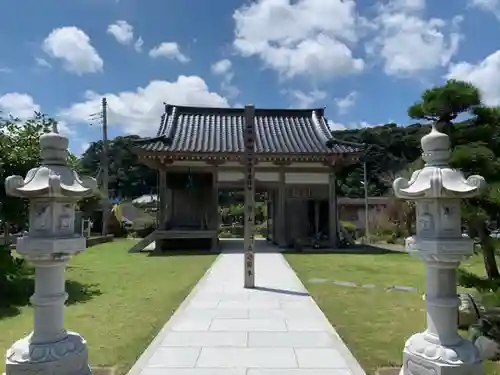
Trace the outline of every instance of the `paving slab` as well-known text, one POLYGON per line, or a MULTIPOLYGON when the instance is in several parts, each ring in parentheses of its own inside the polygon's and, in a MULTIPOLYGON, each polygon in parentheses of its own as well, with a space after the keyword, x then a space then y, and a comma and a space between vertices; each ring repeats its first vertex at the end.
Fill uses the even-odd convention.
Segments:
POLYGON ((158 375, 162 374, 183 375, 366 375, 360 366, 309 294, 279 251, 269 246, 269 250, 255 255, 256 289, 243 289, 244 258, 241 252, 233 251, 221 254, 212 266, 134 365, 127 375, 158 375))

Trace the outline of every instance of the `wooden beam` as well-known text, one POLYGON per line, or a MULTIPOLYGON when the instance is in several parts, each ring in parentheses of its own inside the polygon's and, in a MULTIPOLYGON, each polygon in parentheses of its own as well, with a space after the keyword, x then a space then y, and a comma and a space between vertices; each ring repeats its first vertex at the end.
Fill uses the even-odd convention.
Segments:
POLYGON ((275 161, 272 163, 278 167, 290 166, 289 165, 293 162, 286 160, 282 160, 284 161, 275 161))
MULTIPOLYGON (((178 166, 174 164, 167 166, 169 171, 188 171, 202 173, 207 171, 207 168, 213 167, 213 165, 207 163, 207 165, 193 166, 178 166)), ((329 168, 325 166, 326 167, 284 167, 286 172, 301 173, 328 173, 329 168)), ((244 174, 246 168, 245 165, 239 166, 226 166, 222 165, 217 167, 219 172, 243 172, 244 174)), ((254 164, 254 172, 279 172, 282 167, 274 166, 276 167, 268 167, 270 166, 261 167, 260 168, 258 164, 254 164)))

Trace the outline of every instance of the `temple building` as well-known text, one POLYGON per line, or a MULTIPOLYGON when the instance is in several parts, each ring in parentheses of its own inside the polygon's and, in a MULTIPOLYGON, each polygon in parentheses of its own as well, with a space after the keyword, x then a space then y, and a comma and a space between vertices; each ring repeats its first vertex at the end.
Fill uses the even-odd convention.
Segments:
POLYGON ((338 246, 340 228, 337 206, 336 173, 342 168, 358 161, 364 146, 333 139, 324 114, 324 108, 310 109, 259 109, 250 105, 243 108, 212 108, 166 105, 156 137, 142 140, 134 145, 133 150, 142 162, 158 171, 159 210, 157 231, 149 238, 144 240, 140 246, 146 246, 148 242, 156 241, 162 249, 177 248, 182 241, 208 248, 217 246, 220 220, 218 202, 220 192, 226 190, 242 190, 244 186, 244 131, 247 125, 254 126, 255 142, 255 185, 257 191, 267 192, 268 202, 268 239, 280 247, 293 246, 295 242, 323 233, 328 245, 333 248, 338 246))

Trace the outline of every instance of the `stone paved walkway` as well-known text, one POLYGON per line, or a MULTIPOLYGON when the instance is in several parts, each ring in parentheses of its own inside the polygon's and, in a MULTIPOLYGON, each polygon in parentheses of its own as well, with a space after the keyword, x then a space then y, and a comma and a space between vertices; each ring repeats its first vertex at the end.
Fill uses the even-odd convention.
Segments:
POLYGON ((243 255, 239 253, 225 253, 218 258, 212 267, 160 332, 130 371, 128 375, 285 375, 366 375, 280 253, 256 253, 256 290, 243 289, 243 255))

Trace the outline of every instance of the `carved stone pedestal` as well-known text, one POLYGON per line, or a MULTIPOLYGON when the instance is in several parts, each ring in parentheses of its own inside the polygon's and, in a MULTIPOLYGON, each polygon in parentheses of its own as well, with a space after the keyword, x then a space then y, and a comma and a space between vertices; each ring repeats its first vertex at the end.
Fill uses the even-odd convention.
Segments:
POLYGON ((461 339, 454 345, 445 345, 435 342, 435 337, 429 335, 424 332, 415 334, 406 342, 403 354, 403 368, 400 375, 478 375, 483 374, 483 366, 476 347, 469 340, 461 339))
POLYGON ((35 375, 50 375, 54 374, 63 375, 90 375, 91 371, 88 364, 88 353, 85 340, 78 334, 73 332, 67 332, 64 338, 56 342, 34 344, 31 342, 32 334, 18 341, 7 351, 6 360, 6 374, 11 375, 35 375))

